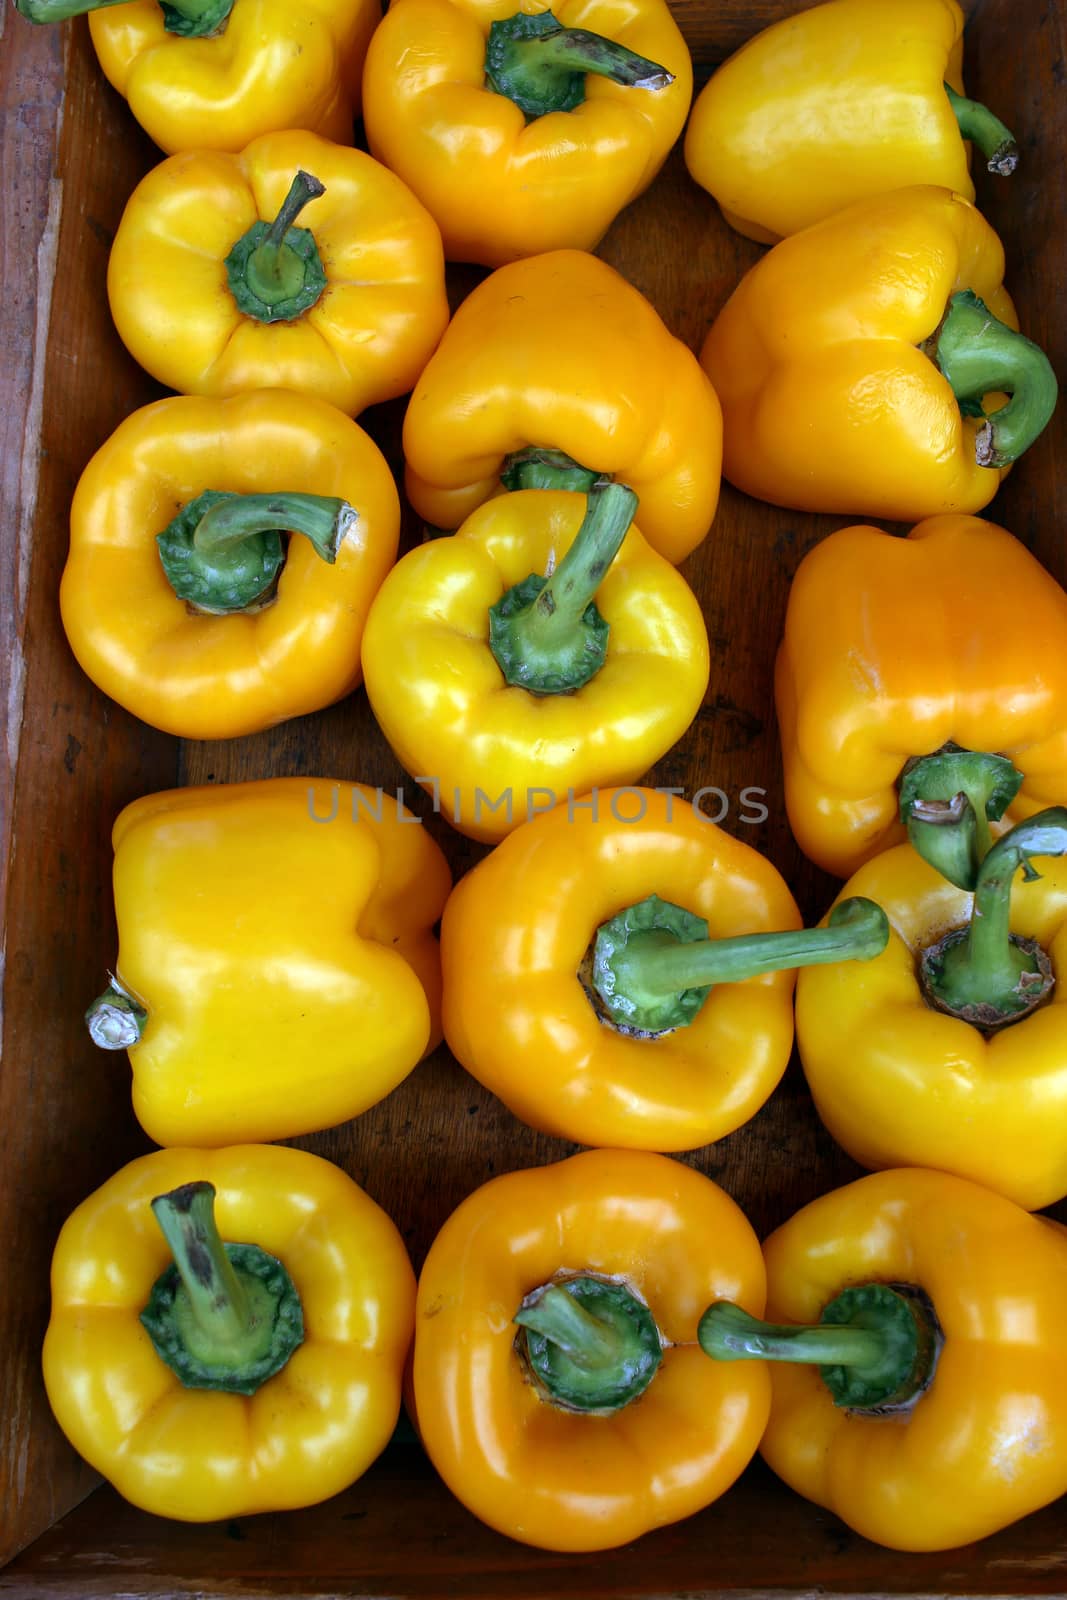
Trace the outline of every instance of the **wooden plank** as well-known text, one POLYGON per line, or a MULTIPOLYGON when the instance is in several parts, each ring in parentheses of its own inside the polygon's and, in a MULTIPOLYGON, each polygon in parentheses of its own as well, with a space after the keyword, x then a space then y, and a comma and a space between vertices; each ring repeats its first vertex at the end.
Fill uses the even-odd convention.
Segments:
MULTIPOLYGON (((125 194, 157 156, 100 78, 81 24, 71 37, 66 113, 57 152, 63 202, 57 239, 60 290, 44 367, 40 478, 22 477, 23 444, 34 428, 16 415, 34 389, 26 342, 38 302, 26 285, 46 222, 59 118, 58 100, 25 133, 17 115, 5 126, 4 177, 23 185, 21 206, 5 188, 4 281, 18 284, 17 300, 0 310, 0 349, 18 364, 4 415, 4 491, 27 484, 36 496, 21 548, 28 578, 25 609, 12 606, 19 555, 4 548, 5 650, 25 642, 24 736, 11 816, 4 1076, 0 1079, 0 1225, 5 1293, 0 1302, 2 1560, 70 1507, 91 1483, 52 1425, 36 1373, 47 1308, 46 1260, 62 1216, 143 1142, 130 1114, 126 1066, 86 1045, 78 1019, 113 951, 108 833, 113 814, 133 795, 169 785, 295 773, 356 778, 404 790, 461 873, 482 853, 451 830, 396 767, 362 696, 254 739, 178 746, 107 704, 77 673, 59 630, 55 604, 69 494, 89 454, 126 412, 156 392, 126 357, 111 329, 102 292, 107 249, 125 194)), ((580 1561, 528 1551, 488 1532, 458 1508, 415 1452, 395 1451, 344 1497, 303 1513, 204 1528, 169 1525, 133 1511, 102 1489, 0 1574, 0 1589, 28 1595, 526 1595, 805 1594, 1064 1594, 1067 1548, 1062 1504, 975 1548, 933 1558, 887 1556, 780 1488, 758 1465, 718 1507, 621 1552, 580 1561)), ((712 640, 712 684, 695 726, 649 777, 656 784, 718 785, 735 801, 746 785, 767 790, 768 820, 758 828, 727 821, 785 872, 809 918, 822 914, 835 886, 799 856, 784 818, 770 674, 790 579, 803 552, 842 520, 778 512, 726 489, 712 536, 685 568, 703 604, 712 640)), ((968 87, 1003 111, 1022 141, 1025 163, 1009 185, 980 177, 980 199, 1005 239, 1024 326, 1067 372, 1067 329, 1063 321, 1067 197, 1055 153, 1067 147, 1064 14, 1051 0, 980 0, 969 32, 968 87)), ((561 1157, 574 1147, 527 1131, 441 1050, 382 1104, 355 1122, 299 1142, 339 1162, 396 1218, 417 1266, 446 1214, 479 1183, 499 1172, 561 1157)), ((711 200, 690 182, 677 151, 655 186, 613 227, 600 252, 651 298, 675 333, 695 347, 757 249, 725 229, 711 200)), ((773 1100, 746 1129, 686 1159, 724 1184, 764 1233, 816 1194, 857 1174, 817 1121, 795 1061, 773 1100)), ((1048 433, 1008 480, 991 511, 1065 581, 1063 407, 1048 433)), ((800 6, 796 0, 762 0, 744 8, 713 0, 678 0, 676 9, 702 74, 761 25, 800 6)), ((5 106, 44 103, 61 80, 61 45, 8 15, 0 81, 5 106)), ((400 403, 365 419, 399 470, 400 403)), ((454 302, 478 274, 451 272, 454 302)), ((421 537, 409 516, 405 541, 421 537)))
POLYGON ((3 786, 8 800, 3 1072, 0 1076, 0 1354, 0 1562, 47 1527, 99 1481, 69 1449, 53 1423, 39 1375, 39 1352, 48 1314, 48 1263, 57 1230, 74 1204, 146 1143, 130 1114, 127 1063, 90 1046, 81 1021, 82 1010, 103 985, 114 947, 108 859, 110 825, 118 809, 137 794, 176 781, 177 746, 107 702, 80 673, 66 645, 58 617, 58 583, 66 553, 68 507, 77 477, 92 452, 128 411, 157 393, 121 349, 107 313, 105 274, 110 237, 135 176, 155 159, 150 145, 125 128, 115 96, 101 82, 83 21, 72 28, 32 29, 13 12, 5 12, 3 184, 4 281, 15 293, 3 307, 5 535, 16 528, 19 545, 4 556, 3 662, 13 664, 8 733, 21 736, 16 778, 3 786), (51 236, 57 241, 57 288, 44 350, 47 282, 34 286, 38 250, 47 269, 51 236), (16 501, 7 512, 13 473, 16 501))
POLYGON ((180 1529, 133 1511, 105 1488, 37 1543, 32 1553, 0 1576, 25 1600, 93 1599, 121 1595, 123 1600, 192 1595, 239 1600, 254 1597, 371 1597, 375 1600, 536 1600, 549 1595, 565 1600, 656 1600, 656 1596, 802 1600, 822 1594, 849 1596, 1062 1596, 1067 1590, 1067 1547, 1062 1510, 1053 1506, 978 1546, 944 1554, 918 1555, 881 1551, 781 1487, 762 1464, 755 1464, 727 1497, 696 1517, 615 1551, 577 1557, 527 1549, 493 1533, 455 1505, 415 1449, 395 1446, 364 1480, 336 1499, 304 1513, 180 1529))

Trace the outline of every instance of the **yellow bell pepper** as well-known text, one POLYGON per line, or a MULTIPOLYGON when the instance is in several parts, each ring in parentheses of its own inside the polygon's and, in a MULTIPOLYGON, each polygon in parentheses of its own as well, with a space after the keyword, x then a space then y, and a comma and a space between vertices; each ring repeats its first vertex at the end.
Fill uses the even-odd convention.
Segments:
POLYGON ((869 1176, 814 1200, 765 1242, 770 1326, 723 1304, 710 1309, 701 1322, 700 1341, 718 1360, 770 1362, 772 1407, 760 1451, 773 1470, 801 1495, 836 1514, 855 1532, 892 1550, 944 1551, 988 1536, 1067 1492, 1067 1387, 1064 1383, 1063 1327, 1067 1316, 1067 1230, 955 1176, 910 1168, 869 1176))
POLYGON ((134 1505, 159 1515, 197 1523, 314 1504, 346 1488, 369 1466, 390 1439, 399 1412, 402 1372, 413 1329, 415 1280, 400 1234, 387 1215, 338 1168, 302 1150, 255 1146, 157 1151, 127 1165, 78 1207, 61 1231, 52 1266, 52 1312, 43 1349, 44 1382, 55 1417, 75 1449, 134 1505))
MULTIPOLYGON (((1067 853, 1067 809, 1050 807, 1001 835, 974 867, 970 889, 951 882, 909 844, 900 845, 862 866, 842 891, 843 897, 868 896, 884 908, 893 931, 885 951, 860 972, 804 972, 797 981, 796 1024, 800 1057, 819 1115, 839 1144, 865 1168, 911 1165, 938 1167, 996 1189, 1029 1210, 1050 1205, 1067 1195, 1067 864, 1055 858, 1067 853), (1035 881, 1015 881, 1020 868, 1035 881)), ((969 828, 963 817, 932 825, 934 862, 944 848, 940 836, 969 828)))
POLYGON ((339 143, 352 145, 354 119, 360 108, 360 80, 367 45, 380 14, 377 0, 296 0, 149 0, 15 0, 19 10, 33 22, 58 21, 88 12, 90 35, 104 74, 154 141, 167 153, 190 149, 239 151, 254 138, 273 131, 306 129, 339 143))
POLYGON ((622 481, 640 497, 642 533, 651 545, 674 563, 682 561, 707 535, 716 509, 720 484, 721 417, 715 393, 689 349, 671 335, 647 300, 608 265, 583 251, 559 250, 501 267, 475 288, 459 308, 410 397, 403 428, 407 494, 417 513, 438 528, 454 528, 500 488, 502 471, 510 488, 537 487, 537 457, 541 451, 562 452, 588 471, 622 481))
POLYGON ((279 387, 324 399, 351 415, 412 388, 448 321, 441 242, 435 222, 399 179, 363 152, 332 144, 310 132, 289 131, 254 139, 241 154, 194 150, 173 155, 147 174, 133 191, 116 233, 108 267, 108 294, 116 329, 132 355, 155 379, 180 393, 224 396, 254 388, 279 387))
POLYGON ((408 553, 390 575, 372 607, 364 639, 364 671, 370 704, 401 765, 433 792, 448 819, 463 833, 482 840, 500 840, 545 801, 639 778, 682 736, 700 707, 709 673, 707 634, 698 603, 682 577, 630 526, 637 498, 620 484, 592 486, 588 494, 543 490, 520 491, 489 501, 470 516, 454 538, 438 538, 408 553))
POLYGON ((723 404, 725 478, 757 499, 797 509, 914 521, 938 513, 979 511, 993 498, 1009 466, 1038 436, 1056 407, 1056 379, 1043 353, 1019 334, 1013 306, 1002 284, 1004 259, 1000 240, 974 207, 945 188, 915 187, 863 199, 776 245, 743 278, 709 331, 700 358, 723 404))
MULTIPOLYGON (((804 557, 792 583, 774 679, 789 822, 804 853, 828 871, 845 878, 864 861, 906 837, 899 816, 898 782, 909 760, 934 753, 950 742, 970 750, 1008 754, 1024 778, 1009 815, 1022 817, 1067 796, 1067 595, 1021 543, 1005 530, 982 519, 952 515, 925 520, 902 539, 864 525, 837 530, 804 557)), ((995 821, 986 796, 976 809, 995 821)))
POLYGON ((963 97, 962 68, 964 16, 956 0, 830 0, 777 22, 751 39, 715 72, 696 100, 686 135, 685 156, 691 176, 714 196, 731 227, 765 244, 807 227, 859 199, 914 184, 935 184, 974 201, 966 141, 975 141, 992 172, 1008 176, 1018 163, 1018 146, 1006 127, 986 108, 963 97))
POLYGON ((675 792, 624 787, 569 801, 516 830, 459 882, 446 907, 441 934, 445 1034, 455 1058, 526 1123, 582 1144, 668 1151, 693 1149, 725 1136, 746 1122, 766 1101, 786 1069, 793 1041, 793 968, 805 962, 865 959, 885 947, 889 926, 877 906, 852 902, 823 934, 799 931, 800 918, 787 886, 771 863, 717 826, 675 792))
POLYGON ((406 1076, 438 1037, 439 957, 432 931, 450 890, 450 875, 442 853, 398 799, 356 784, 282 777, 253 783, 183 789, 147 796, 126 807, 114 824, 114 891, 120 946, 114 981, 87 1014, 91 1035, 103 1047, 130 1051, 135 1114, 156 1143, 220 1145, 240 1140, 281 1139, 340 1123, 380 1100, 406 1076))
POLYGON ((664 0, 556 0, 551 10, 540 0, 393 0, 367 53, 363 92, 364 118, 370 150, 403 178, 441 226, 447 258, 493 266, 559 247, 593 250, 618 213, 649 186, 684 126, 692 94, 690 52, 664 0))
POLYGON ((247 734, 331 704, 360 683, 359 649, 370 602, 396 556, 400 517, 399 501, 389 468, 377 447, 357 424, 324 402, 281 391, 258 391, 226 400, 173 397, 142 409, 126 419, 92 459, 78 484, 71 511, 71 548, 59 592, 63 623, 74 654, 89 677, 123 706, 157 728, 188 739, 224 738, 247 734), (284 549, 280 529, 296 530, 284 549))
POLYGON ((418 1286, 413 1389, 418 1429, 431 1460, 452 1492, 486 1524, 524 1543, 560 1552, 612 1548, 706 1507, 730 1486, 754 1454, 767 1414, 769 1382, 761 1368, 726 1369, 705 1359, 696 1343, 697 1319, 710 1296, 736 1298, 758 1315, 763 1303, 763 1267, 756 1236, 735 1203, 704 1175, 660 1155, 597 1149, 556 1164, 501 1176, 472 1194, 447 1221, 429 1252, 418 1286))

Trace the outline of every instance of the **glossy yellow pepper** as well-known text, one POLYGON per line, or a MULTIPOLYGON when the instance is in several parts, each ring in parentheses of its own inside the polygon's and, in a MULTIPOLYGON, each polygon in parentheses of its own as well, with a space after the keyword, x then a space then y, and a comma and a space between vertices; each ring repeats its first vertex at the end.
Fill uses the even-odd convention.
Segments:
POLYGON ((683 128, 693 91, 690 52, 664 0, 554 0, 487 0, 393 0, 367 54, 363 94, 365 126, 371 151, 402 177, 441 226, 447 258, 492 266, 560 247, 593 250, 617 214, 650 184, 683 128))
POLYGON ((128 102, 135 118, 164 151, 217 149, 237 152, 262 133, 303 128, 345 145, 353 142, 353 122, 360 105, 360 81, 367 44, 381 13, 375 0, 236 0, 75 0, 15 0, 20 11, 34 22, 57 21, 88 12, 91 38, 106 78, 128 102))
POLYGON ((829 0, 773 24, 750 40, 714 73, 694 104, 684 147, 691 176, 715 197, 727 221, 739 231, 766 244, 796 232, 863 197, 915 184, 935 184, 974 200, 966 141, 975 141, 993 172, 1007 176, 1018 163, 1018 147, 1008 130, 986 108, 963 97, 962 68, 964 16, 956 0, 829 0))
POLYGON ((108 267, 108 295, 116 328, 131 354, 155 379, 180 393, 224 396, 251 389, 275 386, 324 399, 350 414, 411 389, 448 321, 442 248, 437 225, 399 179, 363 152, 332 144, 310 132, 292 131, 258 137, 239 154, 195 150, 174 155, 149 172, 132 193, 118 227, 108 267))
POLYGON ((439 957, 432 929, 449 894, 450 876, 443 854, 396 797, 355 784, 280 777, 253 783, 174 790, 144 797, 125 808, 114 825, 114 889, 120 944, 114 982, 88 1012, 91 1035, 103 1047, 130 1051, 135 1114, 158 1144, 219 1145, 247 1139, 281 1139, 340 1123, 380 1100, 406 1076, 437 1038, 439 957))
POLYGON ((765 1242, 770 1326, 720 1305, 701 1319, 700 1342, 722 1360, 770 1361, 773 1403, 760 1453, 789 1486, 836 1515, 862 1537, 900 1551, 943 1551, 988 1536, 1067 1492, 1067 1405, 1062 1331, 1067 1314, 1067 1232, 1054 1222, 1029 1215, 999 1195, 944 1173, 905 1168, 868 1177, 814 1200, 765 1242))
POLYGON ((756 1237, 735 1203, 704 1175, 658 1154, 596 1150, 556 1164, 501 1176, 472 1194, 447 1221, 430 1250, 418 1284, 413 1385, 418 1429, 431 1460, 452 1492, 481 1520, 518 1541, 559 1552, 609 1549, 695 1512, 722 1495, 752 1458, 767 1416, 769 1384, 759 1368, 726 1368, 705 1359, 695 1339, 698 1319, 710 1296, 737 1298, 757 1315, 763 1304, 763 1266, 756 1237))
POLYGON ((978 512, 993 498, 1008 467, 1042 431, 1056 403, 1056 379, 1042 351, 1018 334, 1015 311, 1002 284, 1004 261, 1000 240, 974 207, 945 188, 913 187, 861 200, 776 245, 745 276, 709 330, 700 358, 721 400, 724 420, 724 477, 758 499, 797 509, 913 521, 945 511, 978 512))
POLYGON ((360 683, 359 645, 372 598, 396 556, 400 503, 389 468, 377 447, 356 423, 322 401, 281 391, 258 391, 224 400, 172 396, 129 416, 95 455, 80 479, 71 510, 71 548, 59 592, 64 627, 78 662, 97 685, 144 721, 182 738, 227 738, 254 732, 334 702, 360 683), (284 549, 280 529, 297 529, 284 549))
POLYGON ((619 484, 579 492, 524 490, 489 501, 472 514, 453 538, 438 538, 410 552, 394 569, 373 605, 364 638, 364 671, 370 704, 401 765, 433 792, 446 817, 461 831, 480 840, 499 840, 524 821, 531 810, 567 796, 640 778, 685 732, 698 710, 708 682, 708 638, 698 603, 685 581, 631 524, 637 497, 619 484))
MULTIPOLYGON (((796 1022, 799 1053, 819 1115, 838 1143, 865 1168, 920 1164, 949 1171, 996 1189, 1028 1209, 1044 1208, 1067 1195, 1067 864, 1056 858, 1067 852, 1067 810, 1050 807, 998 837, 975 867, 972 889, 957 886, 906 843, 861 866, 842 891, 843 897, 868 896, 884 908, 893 930, 887 948, 861 972, 807 971, 798 978, 796 1022), (1032 882, 1016 881, 1019 868, 1028 873, 1041 872, 1032 882)), ((931 830, 941 836, 967 824, 944 819, 931 830)))
POLYGON ((899 815, 898 782, 909 760, 934 753, 950 742, 971 750, 1008 754, 1024 778, 1009 815, 1021 817, 1067 796, 1067 595, 1021 543, 1005 530, 982 519, 951 515, 925 520, 902 539, 862 525, 836 531, 805 555, 791 585, 775 680, 788 816, 803 852, 828 871, 845 878, 865 860, 906 837, 899 815))
POLYGON ((800 919, 789 889, 769 861, 713 824, 698 808, 700 793, 688 802, 668 791, 624 787, 569 801, 516 830, 459 882, 446 907, 441 935, 446 1039, 459 1062, 529 1125, 577 1143, 665 1151, 693 1149, 723 1137, 746 1122, 764 1104, 785 1071, 793 1042, 793 968, 805 961, 863 959, 884 947, 889 928, 877 906, 852 904, 823 935, 798 931, 800 919))
POLYGON ((46 1390, 57 1420, 73 1446, 135 1506, 162 1516, 196 1523, 314 1504, 340 1491, 361 1475, 388 1442, 399 1412, 402 1371, 413 1330, 415 1279, 400 1235, 388 1216, 341 1171, 320 1158, 296 1149, 252 1146, 157 1151, 126 1166, 80 1205, 60 1232, 52 1267, 52 1313, 42 1353, 46 1390))
POLYGON ((714 391, 689 349, 671 335, 647 300, 608 265, 583 251, 559 250, 501 267, 464 300, 411 395, 403 430, 408 498, 419 515, 438 528, 454 528, 500 488, 502 471, 510 488, 536 487, 535 469, 525 458, 528 447, 561 452, 593 473, 616 478, 638 494, 644 538, 671 561, 678 563, 704 539, 714 517, 720 484, 721 416, 714 391))

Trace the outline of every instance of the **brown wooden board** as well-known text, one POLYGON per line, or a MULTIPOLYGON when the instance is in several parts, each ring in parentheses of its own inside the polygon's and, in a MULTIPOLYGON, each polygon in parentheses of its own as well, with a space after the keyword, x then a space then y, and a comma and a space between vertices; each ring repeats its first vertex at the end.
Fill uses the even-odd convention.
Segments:
MULTIPOLYGON (((480 1527, 441 1487, 415 1447, 398 1445, 349 1493, 310 1511, 199 1528, 166 1523, 129 1509, 96 1482, 52 1424, 39 1375, 39 1350, 48 1311, 47 1262, 60 1223, 75 1203, 147 1143, 132 1117, 125 1059, 96 1052, 80 1023, 114 950, 109 833, 114 814, 135 795, 174 785, 296 774, 359 779, 391 788, 404 782, 359 692, 338 707, 257 737, 216 745, 179 743, 148 729, 100 695, 77 670, 60 630, 56 599, 71 493, 89 456, 125 414, 158 393, 121 348, 107 314, 104 286, 108 246, 128 192, 158 156, 99 73, 84 23, 37 31, 7 10, 0 56, 4 296, 0 309, 3 505, 0 592, 7 741, 0 816, 7 930, 0 1116, 0 1553, 0 1590, 25 1596, 256 1595, 638 1596, 813 1594, 1067 1594, 1067 1512, 1061 1503, 977 1547, 926 1558, 879 1551, 787 1492, 758 1463, 725 1499, 702 1515, 610 1555, 576 1559, 529 1551, 480 1527)), ((684 568, 704 607, 712 643, 712 682, 695 726, 649 777, 658 784, 767 789, 768 822, 735 830, 775 860, 810 918, 823 914, 834 888, 792 845, 782 801, 770 676, 790 579, 803 552, 843 520, 776 511, 726 489, 712 535, 684 568)), ((1067 374, 1067 220, 1064 8, 1052 0, 981 0, 969 9, 967 89, 1004 112, 1023 144, 1023 166, 1007 185, 979 175, 979 202, 1004 239, 1022 324, 1067 374)), ((566 1156, 573 1147, 526 1130, 441 1050, 375 1110, 302 1144, 342 1164, 399 1223, 417 1266, 448 1211, 490 1175, 566 1156)), ((694 348, 757 249, 727 229, 676 153, 651 191, 615 224, 599 252, 650 297, 672 330, 694 348)), ((795 1063, 769 1104, 745 1129, 687 1159, 727 1187, 762 1233, 857 1170, 819 1126, 795 1063)), ((1065 406, 1045 435, 1007 482, 988 513, 1017 534, 1065 582, 1065 406)), ((678 0, 675 10, 695 56, 699 79, 760 26, 799 7, 791 0, 678 0)), ((410 782, 405 791, 461 873, 482 851, 450 831, 410 782)), ((364 418, 396 467, 402 404, 364 418)), ((451 272, 454 302, 478 279, 470 268, 451 272)), ((409 516, 406 543, 422 535, 409 516)))

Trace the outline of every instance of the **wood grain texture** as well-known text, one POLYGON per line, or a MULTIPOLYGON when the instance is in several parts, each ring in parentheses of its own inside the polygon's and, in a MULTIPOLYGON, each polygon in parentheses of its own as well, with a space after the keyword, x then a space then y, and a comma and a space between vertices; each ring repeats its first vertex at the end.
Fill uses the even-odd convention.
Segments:
POLYGON ((18 1561, 0 1579, 26 1600, 210 1596, 230 1600, 272 1596, 434 1600, 539 1600, 550 1595, 565 1600, 698 1600, 699 1596, 804 1600, 825 1594, 845 1596, 1062 1596, 1067 1588, 1067 1545, 1061 1513, 1054 1507, 975 1547, 939 1555, 891 1555, 858 1538, 831 1517, 794 1496, 785 1496, 767 1468, 757 1462, 728 1497, 687 1522, 650 1534, 635 1545, 591 1556, 562 1555, 522 1548, 489 1530, 451 1501, 418 1451, 395 1446, 358 1485, 324 1506, 295 1515, 180 1529, 134 1512, 105 1488, 38 1542, 32 1563, 18 1561))
MULTIPOLYGON (((57 162, 63 197, 58 245, 59 289, 49 337, 25 610, 5 616, 4 653, 25 640, 24 735, 11 812, 4 1072, 0 1084, 0 1213, 5 1284, 22 1283, 22 1295, 0 1295, 0 1559, 63 1517, 0 1576, 0 1589, 25 1596, 167 1595, 645 1596, 693 1594, 1064 1594, 1067 1590, 1067 1521, 1062 1504, 975 1548, 931 1558, 894 1556, 868 1545, 785 1491, 758 1465, 718 1507, 623 1551, 582 1561, 525 1550, 484 1530, 453 1502, 415 1451, 397 1447, 345 1496, 308 1512, 204 1528, 171 1526, 128 1509, 106 1488, 64 1517, 91 1481, 51 1424, 36 1371, 47 1308, 46 1259, 65 1212, 144 1143, 130 1113, 126 1065, 85 1043, 79 1019, 114 951, 108 829, 122 803, 153 788, 294 774, 357 779, 403 792, 447 851, 457 877, 484 852, 454 833, 394 763, 361 692, 328 711, 247 740, 178 746, 110 705, 78 673, 60 632, 55 605, 70 491, 90 454, 123 415, 156 392, 124 355, 111 329, 102 292, 107 248, 126 193, 156 157, 98 74, 82 24, 70 31, 69 82, 57 162)), ((712 535, 684 569, 702 601, 712 642, 712 683, 694 726, 648 781, 725 790, 734 808, 727 825, 775 860, 810 918, 823 913, 835 886, 800 857, 785 822, 770 677, 790 580, 803 553, 843 520, 776 511, 726 489, 712 535), (754 828, 736 820, 742 787, 765 789, 768 819, 754 828)), ((1023 325, 1067 373, 1064 297, 1067 198, 1056 154, 1067 147, 1064 14, 1054 0, 983 0, 970 10, 968 87, 1004 113, 1022 142, 1025 162, 1009 185, 979 178, 979 199, 1005 240, 1023 325)), ((394 1216, 418 1265, 439 1225, 466 1194, 495 1173, 564 1157, 573 1147, 528 1131, 441 1050, 389 1098, 357 1121, 298 1143, 338 1161, 394 1216)), ((694 348, 758 248, 730 233, 676 152, 653 189, 615 224, 599 252, 650 297, 673 331, 694 348)), ((812 1197, 859 1173, 818 1124, 796 1063, 771 1101, 746 1129, 685 1159, 724 1184, 763 1234, 812 1197)), ((30 271, 46 212, 58 118, 59 46, 9 17, 0 91, 48 102, 35 133, 29 228, 5 190, 5 279, 30 271)), ((1023 538, 1061 581, 1067 581, 1064 524, 1064 410, 1005 485, 990 513, 1023 538)), ((677 0, 675 8, 702 75, 760 26, 799 7, 793 0, 677 0)), ((22 293, 20 321, 0 323, 23 396, 33 297, 22 293)), ((364 418, 399 472, 401 403, 364 418)), ((23 441, 10 404, 4 407, 5 487, 18 482, 23 441)), ((452 272, 454 304, 479 274, 452 272)), ((422 535, 409 515, 405 543, 422 535)))
MULTIPOLYGON (((13 728, 22 735, 8 819, 3 1057, 0 1085, 0 1416, 0 1561, 45 1528, 97 1482, 55 1430, 40 1379, 39 1352, 48 1313, 48 1262, 58 1228, 75 1203, 146 1142, 130 1116, 127 1065, 92 1048, 80 1019, 85 1006, 103 986, 115 941, 107 860, 110 825, 119 807, 139 793, 175 782, 178 764, 175 744, 110 706, 77 670, 59 625, 56 591, 66 552, 68 507, 77 478, 89 456, 125 414, 155 393, 122 351, 107 315, 104 281, 110 237, 134 177, 151 161, 150 147, 124 125, 124 113, 100 80, 83 23, 71 30, 32 30, 14 13, 6 19, 3 65, 9 90, 24 101, 11 107, 14 137, 4 144, 5 208, 17 201, 18 217, 4 213, 5 281, 17 286, 16 309, 3 312, 24 319, 4 335, 33 357, 35 228, 47 211, 47 190, 58 155, 48 139, 60 131, 57 281, 43 370, 42 408, 25 443, 40 471, 22 478, 21 588, 6 589, 3 659, 25 663, 13 728), (13 171, 21 149, 26 171, 13 171), (65 51, 66 94, 60 118, 65 51)), ((13 449, 33 380, 8 396, 0 422, 13 449)), ((17 367, 4 374, 23 382, 17 367)))

